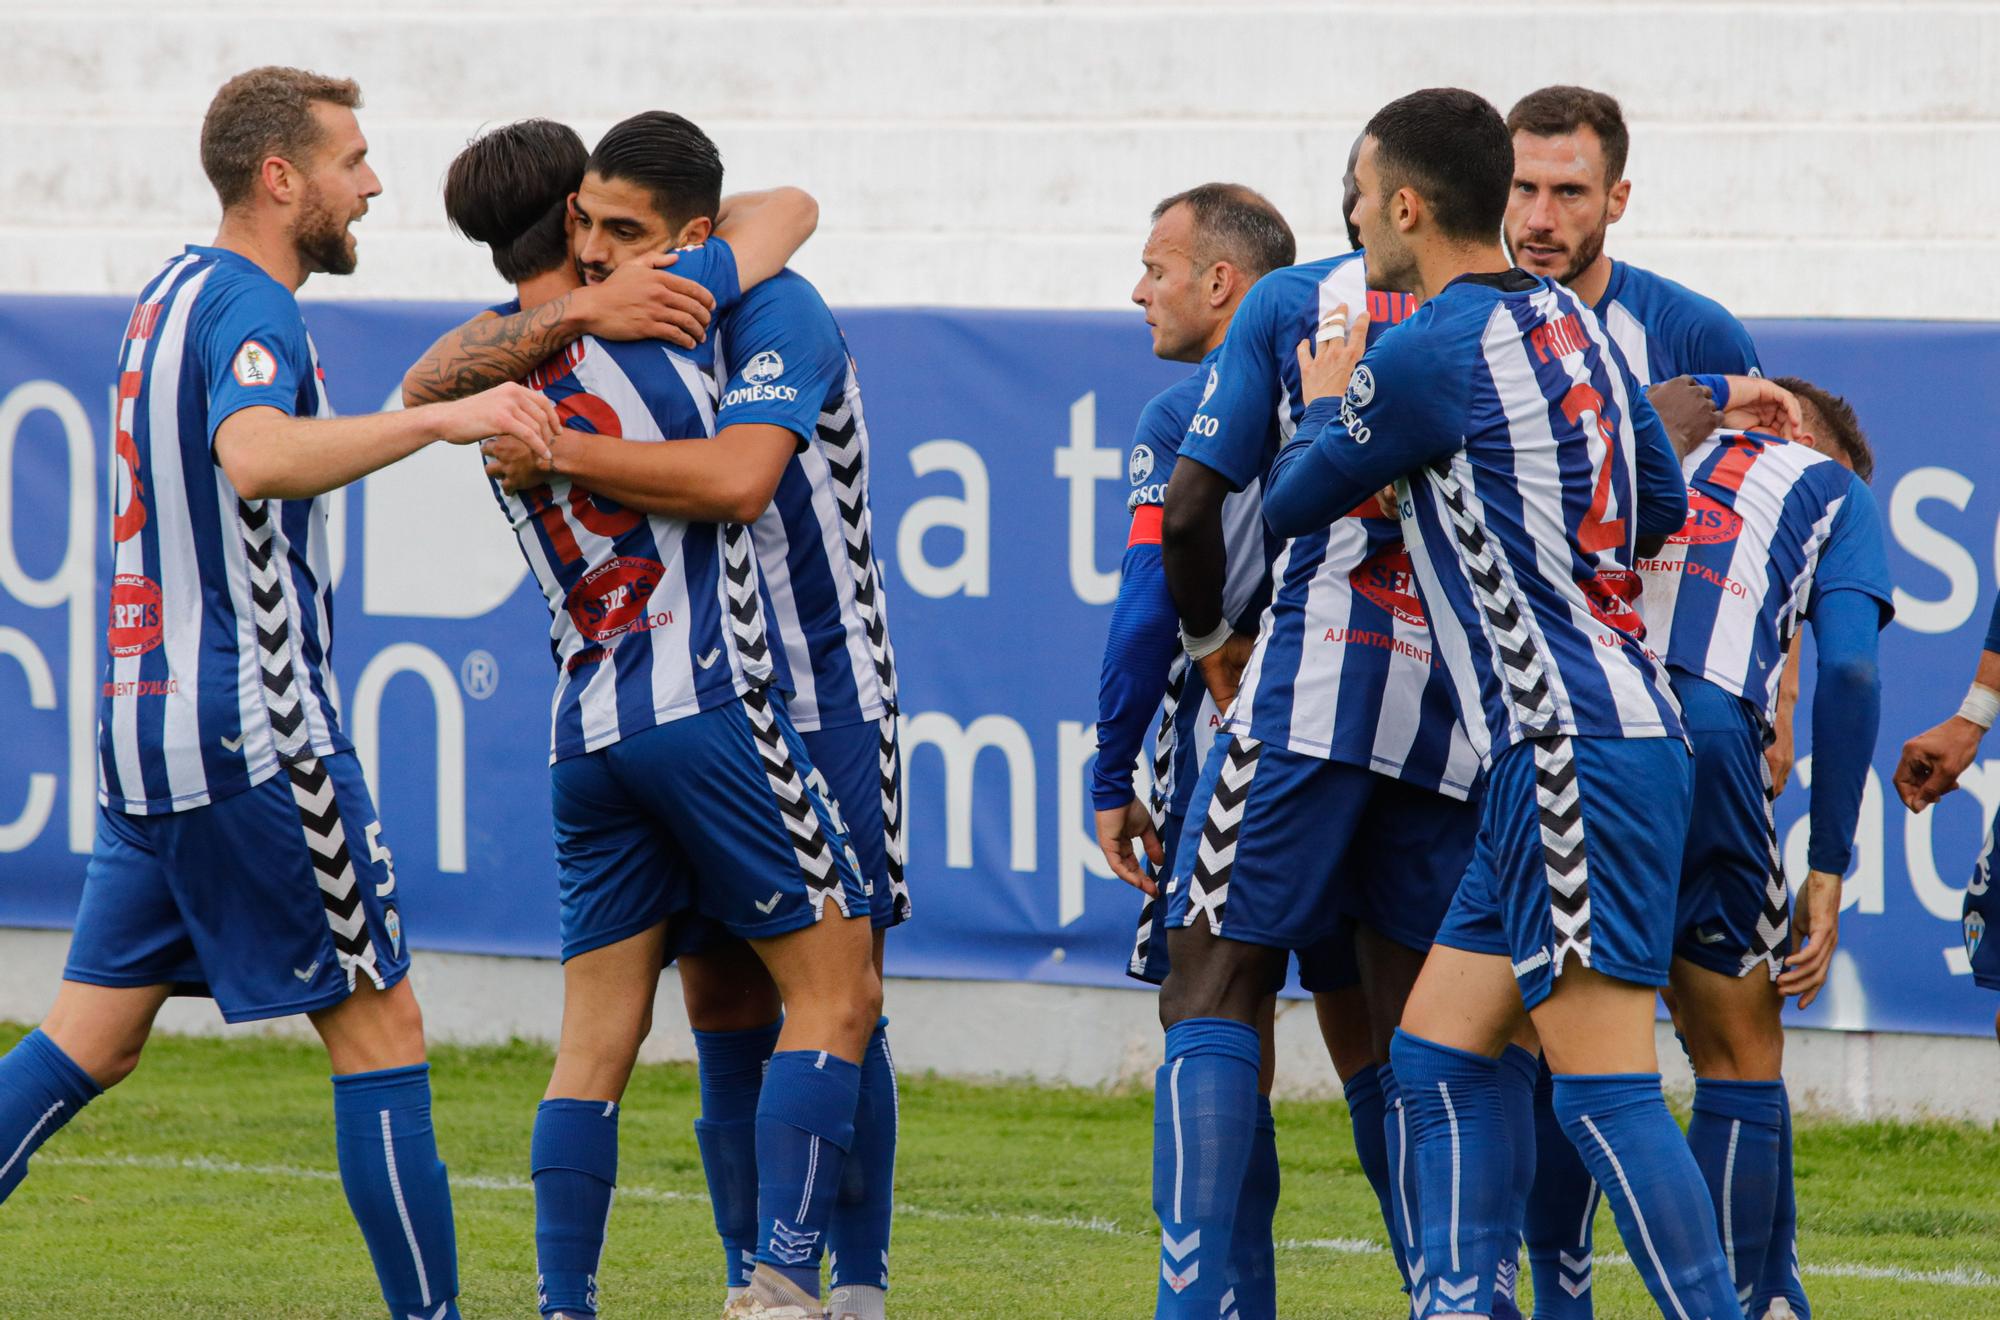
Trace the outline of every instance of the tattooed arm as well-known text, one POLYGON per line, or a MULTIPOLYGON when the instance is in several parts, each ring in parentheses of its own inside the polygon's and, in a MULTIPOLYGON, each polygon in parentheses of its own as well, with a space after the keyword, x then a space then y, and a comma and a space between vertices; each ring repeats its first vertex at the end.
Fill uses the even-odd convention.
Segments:
POLYGON ((678 258, 673 252, 619 266, 602 284, 580 287, 531 309, 503 317, 487 312, 442 336, 404 376, 403 397, 405 407, 462 397, 505 381, 518 380, 543 361, 586 333, 614 340, 657 339, 690 348, 704 337, 715 299, 702 285, 676 276, 666 269, 678 258))

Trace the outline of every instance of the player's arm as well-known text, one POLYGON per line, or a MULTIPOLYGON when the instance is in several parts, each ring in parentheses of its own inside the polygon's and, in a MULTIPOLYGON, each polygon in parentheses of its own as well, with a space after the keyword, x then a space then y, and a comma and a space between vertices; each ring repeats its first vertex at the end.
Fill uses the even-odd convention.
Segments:
POLYGON ((1634 442, 1637 502, 1636 551, 1640 557, 1656 556, 1666 539, 1684 527, 1688 512, 1688 493, 1679 455, 1660 416, 1643 391, 1628 387, 1630 421, 1634 442))
POLYGON ((1276 414, 1281 379, 1273 329, 1273 284, 1255 284, 1232 319, 1221 354, 1215 363, 1216 387, 1199 406, 1182 439, 1163 505, 1161 543, 1163 568, 1187 650, 1219 709, 1228 710, 1254 647, 1254 637, 1236 633, 1223 611, 1227 572, 1227 550, 1222 511, 1225 500, 1256 477, 1262 465, 1265 440, 1276 414))
POLYGON ((2000 597, 1996 597, 1992 618, 1972 683, 1957 713, 1940 724, 1910 739, 1903 747, 1894 779, 1896 790, 1911 812, 1919 812, 1957 788, 1958 777, 1972 764, 1984 735, 2000 712, 2000 597))
POLYGON ((488 473, 510 493, 544 484, 552 473, 634 510, 692 521, 750 523, 757 519, 770 502, 800 441, 796 432, 779 425, 755 422, 729 425, 715 436, 645 442, 564 428, 552 443, 549 464, 544 467, 527 447, 515 440, 499 439, 486 447, 488 473))
POLYGON ((1297 343, 1302 397, 1309 401, 1303 421, 1273 464, 1264 495, 1264 518, 1275 534, 1290 538, 1325 528, 1404 475, 1463 446, 1463 430, 1456 424, 1455 395, 1442 381, 1424 380, 1408 329, 1367 349, 1368 316, 1363 312, 1342 339, 1297 343), (1365 355, 1374 384, 1367 401, 1358 405, 1345 398, 1352 372, 1365 355))
POLYGON ((1144 872, 1131 844, 1138 838, 1156 869, 1165 862, 1163 849, 1147 809, 1136 799, 1133 770, 1147 729, 1164 696, 1169 671, 1180 646, 1178 620, 1166 583, 1159 542, 1160 506, 1140 506, 1135 517, 1102 661, 1099 689, 1098 747, 1091 788, 1098 842, 1114 874, 1150 895, 1156 892, 1155 881, 1144 872))
POLYGON ((406 373, 402 386, 405 406, 458 398, 522 376, 586 333, 610 340, 658 340, 690 348, 704 339, 716 297, 700 283, 677 276, 668 269, 680 259, 671 251, 625 262, 600 284, 583 286, 539 306, 504 317, 487 311, 441 336, 406 373))
POLYGON ((1796 706, 1799 698, 1803 651, 1795 644, 1787 656, 1781 674, 1773 725, 1774 739, 1764 750, 1771 781, 1770 795, 1774 800, 1783 792, 1795 763, 1795 745, 1794 726, 1796 706))
POLYGON ((1720 426, 1722 421, 1720 406, 1710 385, 1690 376, 1681 376, 1648 387, 1645 393, 1666 430, 1677 458, 1683 459, 1720 426))
POLYGON ((740 287, 746 290, 778 273, 817 228, 819 209, 816 198, 796 187, 781 187, 762 191, 733 194, 722 199, 715 218, 714 235, 725 240, 734 252, 740 287))
POLYGON ((296 417, 279 407, 254 405, 233 410, 217 425, 213 439, 215 458, 240 496, 246 500, 303 499, 337 489, 412 454, 432 442, 472 443, 494 435, 508 436, 526 452, 546 455, 561 426, 554 408, 545 397, 510 382, 464 399, 392 412, 345 418, 308 419, 296 417))

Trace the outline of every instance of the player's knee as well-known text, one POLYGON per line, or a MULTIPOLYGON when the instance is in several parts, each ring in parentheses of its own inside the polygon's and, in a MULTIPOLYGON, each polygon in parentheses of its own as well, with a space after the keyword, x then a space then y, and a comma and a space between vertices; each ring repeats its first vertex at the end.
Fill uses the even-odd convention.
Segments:
POLYGON ((1763 1013, 1745 1005, 1726 1015, 1683 1011, 1682 1020, 1683 1033, 1694 1070, 1700 1076, 1723 1080, 1765 1081, 1777 1079, 1781 1075, 1784 1040, 1782 1026, 1775 1014, 1763 1013))

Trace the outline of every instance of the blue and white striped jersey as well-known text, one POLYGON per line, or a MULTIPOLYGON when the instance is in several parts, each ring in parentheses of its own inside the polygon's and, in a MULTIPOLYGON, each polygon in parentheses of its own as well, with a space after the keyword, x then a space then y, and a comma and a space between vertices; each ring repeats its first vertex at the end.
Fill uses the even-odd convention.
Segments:
POLYGON ((1614 260, 1611 280, 1594 310, 1608 335, 1621 348, 1630 369, 1642 385, 1650 385, 1685 374, 1762 375, 1753 341, 1740 321, 1718 303, 1654 272, 1614 260))
POLYGON ((1683 465, 1690 494, 1688 519, 1657 556, 1639 561, 1648 646, 1672 669, 1705 679, 1753 704, 1773 721, 1784 656, 1818 596, 1835 589, 1857 589, 1881 601, 1886 620, 1893 607, 1879 514, 1868 488, 1850 470, 1811 448, 1759 433, 1718 432, 1689 454, 1683 465))
POLYGON ((1637 607, 1636 541, 1679 531, 1687 514, 1686 486, 1661 423, 1594 315, 1572 292, 1516 270, 1457 279, 1371 348, 1354 370, 1345 398, 1316 400, 1295 443, 1280 457, 1267 490, 1267 515, 1280 532, 1344 508, 1392 478, 1397 480, 1402 525, 1434 633, 1476 752, 1485 760, 1522 739, 1567 734, 1619 737, 1681 736, 1681 721, 1663 669, 1647 649, 1637 607))
POLYGON ((770 603, 772 622, 794 691, 787 704, 795 726, 804 732, 875 721, 896 710, 896 676, 882 572, 875 553, 869 490, 870 444, 857 376, 836 319, 812 283, 788 270, 755 286, 720 320, 712 337, 726 381, 715 420, 717 432, 732 424, 771 424, 798 435, 799 451, 782 476, 771 503, 751 528, 770 603))
POLYGON ((103 805, 135 815, 200 807, 263 782, 287 762, 348 750, 329 665, 332 633, 326 511, 320 499, 244 502, 213 457, 213 437, 224 419, 247 407, 269 407, 297 417, 330 416, 316 355, 292 293, 245 257, 217 248, 190 246, 149 282, 132 313, 121 350, 112 469, 112 580, 99 734, 99 797, 103 805))
MULTIPOLYGON (((1272 598, 1259 627, 1258 643, 1224 727, 1300 753, 1362 766, 1424 788, 1464 799, 1477 779, 1479 763, 1457 718, 1396 523, 1375 513, 1371 495, 1352 512, 1285 544, 1273 567, 1272 598)), ((1269 273, 1253 287, 1235 316, 1220 359, 1216 386, 1191 423, 1181 451, 1240 485, 1262 477, 1280 445, 1291 439, 1303 415, 1295 346, 1314 335, 1323 315, 1341 304, 1370 311, 1372 342, 1414 310, 1413 298, 1367 290, 1363 255, 1354 252, 1269 273)))
MULTIPOLYGON (((558 478, 509 496, 494 488, 551 611, 551 644, 559 675, 552 705, 551 761, 591 752, 649 728, 726 704, 775 678, 749 528, 644 515, 558 478)), ((616 343, 584 337, 531 373, 526 383, 552 399, 570 429, 645 442, 714 434, 713 361, 709 345, 685 353, 654 342, 616 343)), ((711 289, 721 314, 740 297, 733 254, 720 239, 682 252, 674 271, 711 289)))

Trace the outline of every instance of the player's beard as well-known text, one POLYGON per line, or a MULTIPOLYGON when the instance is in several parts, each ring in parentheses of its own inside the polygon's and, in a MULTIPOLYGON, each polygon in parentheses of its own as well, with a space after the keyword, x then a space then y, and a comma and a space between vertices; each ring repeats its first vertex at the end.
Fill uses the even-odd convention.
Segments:
POLYGON ((1603 253, 1608 227, 1608 210, 1592 231, 1581 240, 1572 254, 1570 263, 1557 282, 1566 286, 1592 266, 1603 253))
POLYGON ((1409 247, 1394 236, 1394 231, 1385 222, 1375 242, 1366 244, 1366 282, 1369 289, 1408 293, 1418 293, 1419 270, 1415 257, 1409 247))
POLYGON ((308 185, 293 236, 294 246, 309 269, 335 275, 353 274, 357 263, 356 243, 348 228, 354 217, 342 217, 327 201, 322 191, 316 185, 308 185))

